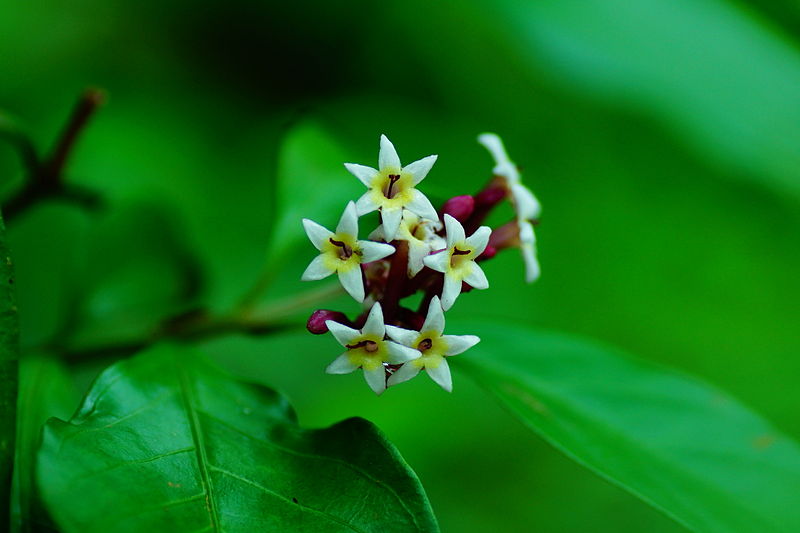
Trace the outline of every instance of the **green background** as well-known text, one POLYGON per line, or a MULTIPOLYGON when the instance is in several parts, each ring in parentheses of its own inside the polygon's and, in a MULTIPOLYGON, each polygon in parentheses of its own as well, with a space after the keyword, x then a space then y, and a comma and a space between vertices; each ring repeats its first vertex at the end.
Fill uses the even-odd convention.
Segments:
MULTIPOLYGON (((523 287, 522 259, 512 251, 485 265, 492 289, 463 296, 448 316, 451 334, 479 333, 458 330, 458 318, 490 316, 593 336, 653 360, 702 376, 754 407, 790 436, 800 437, 796 383, 800 375, 800 245, 800 49, 800 12, 790 1, 752 2, 637 0, 529 3, 518 1, 297 3, 153 1, 46 0, 0 4, 0 107, 23 123, 40 146, 50 146, 79 92, 90 84, 108 89, 109 101, 89 126, 68 169, 69 180, 101 190, 109 208, 92 214, 62 203, 43 204, 7 224, 15 259, 23 347, 67 337, 79 344, 97 336, 132 337, 162 317, 202 301, 217 309, 230 308, 257 277, 265 261, 275 205, 273 191, 280 140, 293 125, 312 122, 340 144, 349 161, 375 165, 379 134, 389 135, 405 163, 435 152, 440 158, 421 188, 433 199, 474 192, 487 180, 492 163, 474 138, 482 131, 497 131, 545 208, 537 233, 543 276, 535 285, 523 287)), ((331 337, 287 335, 273 338, 226 337, 205 343, 205 350, 234 371, 286 392, 305 426, 320 427, 352 415, 365 416, 386 432, 421 478, 444 531, 681 531, 679 527, 627 494, 570 462, 528 431, 454 368, 454 394, 443 393, 424 376, 377 399, 358 376, 327 376, 321 370, 339 351, 331 337)), ((296 280, 314 253, 310 246, 278 265, 280 274, 267 299, 309 287, 296 280)), ((0 187, 7 195, 22 179, 16 154, 0 144, 0 187)), ((72 365, 82 390, 107 360, 72 365)), ((341 298, 339 308, 352 313, 355 304, 341 298)))

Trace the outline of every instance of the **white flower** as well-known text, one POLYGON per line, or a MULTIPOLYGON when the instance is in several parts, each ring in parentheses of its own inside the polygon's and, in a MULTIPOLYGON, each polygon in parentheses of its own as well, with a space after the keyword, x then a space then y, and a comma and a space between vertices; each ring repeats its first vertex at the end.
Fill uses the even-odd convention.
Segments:
POLYGON ((359 331, 331 320, 326 321, 326 325, 339 343, 347 349, 325 369, 328 374, 344 374, 352 372, 360 367, 364 370, 364 375, 368 384, 375 393, 379 395, 386 389, 386 381, 384 363, 401 364, 419 358, 421 355, 419 351, 385 339, 386 328, 380 303, 375 303, 372 307, 363 328, 359 331))
POLYGON ((357 240, 358 228, 358 220, 355 205, 351 200, 347 206, 339 222, 335 233, 308 219, 303 219, 304 228, 310 240, 320 253, 309 265, 303 274, 301 279, 305 281, 322 279, 336 272, 344 288, 357 302, 363 302, 365 295, 361 264, 381 259, 394 253, 394 247, 388 244, 357 240))
POLYGON ((388 378, 388 385, 391 386, 406 381, 414 377, 424 368, 432 379, 447 391, 452 392, 452 381, 449 366, 445 357, 462 353, 479 342, 479 337, 472 335, 443 335, 445 323, 443 311, 438 297, 434 296, 431 301, 426 319, 420 331, 414 331, 392 326, 386 326, 386 332, 390 338, 408 347, 415 348, 421 352, 421 357, 412 360, 404 364, 388 378))
POLYGON ((540 277, 540 266, 536 256, 536 241, 533 226, 529 221, 518 221, 519 231, 520 248, 522 252, 526 273, 526 282, 531 283, 540 277))
MULTIPOLYGON (((408 277, 414 277, 424 266, 423 259, 433 251, 445 248, 447 242, 435 232, 442 227, 440 222, 420 218, 415 214, 406 210, 403 214, 401 222, 396 234, 395 239, 408 241, 408 277)), ((379 226, 368 238, 375 240, 387 240, 385 236, 383 226, 379 226)))
POLYGON ((492 230, 487 226, 481 226, 469 238, 465 238, 464 227, 454 218, 446 213, 444 217, 446 232, 446 250, 424 257, 424 264, 434 270, 444 273, 444 286, 441 300, 444 311, 450 309, 461 291, 462 281, 477 289, 486 289, 490 285, 482 269, 475 261, 486 248, 492 230))
POLYGON ((519 220, 529 220, 538 218, 541 212, 541 205, 532 192, 526 186, 522 184, 517 166, 508 157, 501 139, 494 133, 485 133, 478 136, 478 142, 488 149, 495 161, 494 174, 504 178, 512 201, 519 220))
POLYGON ((345 163, 345 168, 370 189, 355 203, 360 216, 379 209, 387 242, 393 240, 399 227, 403 210, 408 210, 423 218, 438 221, 438 215, 429 200, 414 187, 426 177, 437 158, 436 154, 429 156, 403 167, 395 148, 384 134, 380 138, 379 170, 367 166, 349 163, 345 163))

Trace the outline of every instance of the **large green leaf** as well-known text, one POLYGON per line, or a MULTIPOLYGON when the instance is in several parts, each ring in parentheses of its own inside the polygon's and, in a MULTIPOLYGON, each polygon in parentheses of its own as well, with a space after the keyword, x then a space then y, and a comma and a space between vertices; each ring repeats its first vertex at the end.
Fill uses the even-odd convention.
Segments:
POLYGON ((721 391, 699 381, 643 361, 634 360, 612 348, 573 338, 523 327, 482 323, 463 324, 462 330, 481 332, 482 343, 454 363, 494 394, 527 425, 572 458, 632 492, 695 531, 727 533, 800 532, 800 507, 796 504, 800 489, 800 447, 764 420, 721 391))
POLYGON ((5 241, 5 227, 0 216, 0 530, 9 522, 8 509, 14 454, 16 428, 15 427, 18 378, 18 330, 17 311, 13 296, 13 289, 14 278, 12 261, 5 241))
POLYGON ((302 430, 286 401, 270 389, 238 382, 203 362, 196 353, 165 345, 111 367, 100 376, 77 414, 68 422, 53 419, 46 425, 37 467, 39 490, 51 515, 65 532, 184 531, 437 531, 436 522, 419 481, 394 448, 367 420, 351 418, 324 430, 302 430))

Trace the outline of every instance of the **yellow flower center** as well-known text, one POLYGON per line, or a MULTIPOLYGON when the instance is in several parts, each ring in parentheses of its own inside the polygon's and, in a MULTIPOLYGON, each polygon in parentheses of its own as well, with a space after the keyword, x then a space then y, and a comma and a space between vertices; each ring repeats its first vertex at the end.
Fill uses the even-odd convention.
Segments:
POLYGON ((328 269, 338 272, 346 272, 356 267, 360 264, 363 253, 357 244, 357 241, 354 236, 342 233, 337 233, 328 239, 323 245, 321 251, 324 257, 325 265, 328 269))
POLYGON ((355 339, 345 346, 348 350, 347 357, 354 366, 360 366, 365 370, 371 371, 381 367, 387 353, 384 340, 375 336, 366 335, 355 339))
POLYGON ((447 343, 441 335, 435 331, 430 331, 426 332, 421 332, 413 344, 422 354, 420 358, 412 360, 411 363, 420 368, 437 368, 443 361, 444 355, 448 348, 447 343))
POLYGON ((396 168, 389 168, 381 171, 377 174, 373 180, 371 188, 373 201, 382 207, 391 208, 402 207, 408 204, 412 200, 411 192, 413 189, 413 175, 396 168))
POLYGON ((464 242, 455 245, 448 251, 450 258, 448 268, 448 274, 460 279, 464 278, 471 272, 474 260, 476 255, 475 250, 464 242))

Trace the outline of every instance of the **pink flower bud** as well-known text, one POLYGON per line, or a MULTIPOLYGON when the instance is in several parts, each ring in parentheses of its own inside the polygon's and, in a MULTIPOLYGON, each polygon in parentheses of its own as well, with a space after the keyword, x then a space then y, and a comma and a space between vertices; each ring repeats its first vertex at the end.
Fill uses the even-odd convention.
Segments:
POLYGON ((443 215, 448 214, 460 222, 466 221, 473 212, 475 205, 475 201, 473 197, 469 195, 464 195, 451 198, 446 201, 441 210, 443 215))
POLYGON ((343 313, 335 311, 321 309, 313 312, 307 322, 307 330, 313 334, 320 335, 329 332, 326 322, 328 320, 332 320, 351 327, 351 323, 343 313))

